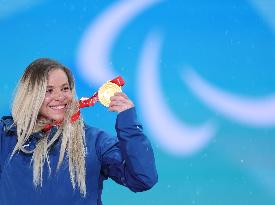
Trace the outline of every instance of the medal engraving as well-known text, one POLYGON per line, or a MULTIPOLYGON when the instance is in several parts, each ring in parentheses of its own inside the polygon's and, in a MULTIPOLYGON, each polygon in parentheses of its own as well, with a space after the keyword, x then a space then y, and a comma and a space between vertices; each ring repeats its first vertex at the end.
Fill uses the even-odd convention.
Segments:
POLYGON ((104 84, 99 88, 98 93, 98 98, 101 104, 105 106, 105 107, 109 107, 109 105, 111 101, 110 100, 110 96, 111 98, 114 94, 114 93, 118 92, 122 92, 122 91, 121 87, 116 84, 111 82, 108 82, 104 84))

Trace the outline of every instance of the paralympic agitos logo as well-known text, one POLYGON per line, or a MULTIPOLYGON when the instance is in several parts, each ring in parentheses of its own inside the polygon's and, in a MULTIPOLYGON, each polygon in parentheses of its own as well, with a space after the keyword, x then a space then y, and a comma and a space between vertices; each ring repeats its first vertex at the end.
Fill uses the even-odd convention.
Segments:
MULTIPOLYGON (((211 138, 214 137, 216 132, 219 128, 215 121, 210 120, 199 126, 193 126, 178 119, 170 108, 165 102, 163 93, 160 87, 159 68, 159 62, 163 38, 160 32, 151 31, 144 42, 141 54, 137 56, 139 63, 136 77, 137 83, 137 88, 136 92, 139 105, 142 111, 142 115, 147 126, 151 131, 156 140, 162 149, 170 153, 184 156, 192 154, 206 146, 211 138)), ((162 2, 158 0, 139 0, 135 1, 119 1, 108 8, 90 23, 80 43, 77 59, 78 63, 78 67, 84 78, 89 82, 97 83, 99 85, 117 75, 109 62, 110 54, 112 47, 123 28, 130 23, 132 19, 142 12, 149 8, 162 2)), ((263 97, 257 99, 240 96, 221 89, 202 78, 191 64, 183 68, 182 76, 179 76, 192 93, 202 102, 212 110, 219 113, 225 117, 241 124, 258 127, 270 127, 275 125, 275 97, 271 96, 263 97)), ((257 4, 256 0, 252 1, 257 4)))

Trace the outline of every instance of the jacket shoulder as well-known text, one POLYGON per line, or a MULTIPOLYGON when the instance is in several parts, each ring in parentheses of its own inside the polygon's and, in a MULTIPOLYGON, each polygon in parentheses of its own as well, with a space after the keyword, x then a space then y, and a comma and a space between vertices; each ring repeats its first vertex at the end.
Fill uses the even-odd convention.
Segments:
POLYGON ((15 126, 14 121, 12 117, 13 116, 3 116, 0 121, 0 130, 1 136, 5 134, 8 135, 12 135, 16 134, 16 124, 15 126))
POLYGON ((13 118, 10 116, 3 116, 0 120, 0 167, 11 152, 13 148, 16 143, 16 127, 14 123, 13 118))

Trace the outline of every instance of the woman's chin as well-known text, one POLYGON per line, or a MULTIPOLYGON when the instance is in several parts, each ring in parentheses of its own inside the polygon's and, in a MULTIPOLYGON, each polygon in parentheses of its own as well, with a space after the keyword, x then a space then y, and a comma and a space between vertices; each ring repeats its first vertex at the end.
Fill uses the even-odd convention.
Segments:
POLYGON ((60 122, 64 120, 64 115, 55 115, 51 117, 51 120, 56 122, 60 122))

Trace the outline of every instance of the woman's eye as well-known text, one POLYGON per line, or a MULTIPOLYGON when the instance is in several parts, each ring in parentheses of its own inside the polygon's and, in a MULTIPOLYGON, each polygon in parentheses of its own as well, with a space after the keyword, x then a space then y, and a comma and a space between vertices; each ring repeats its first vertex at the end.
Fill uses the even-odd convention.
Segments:
POLYGON ((52 93, 53 91, 53 89, 48 89, 47 88, 46 93, 52 93))
POLYGON ((65 87, 61 90, 66 91, 67 91, 71 88, 68 87, 65 87))

